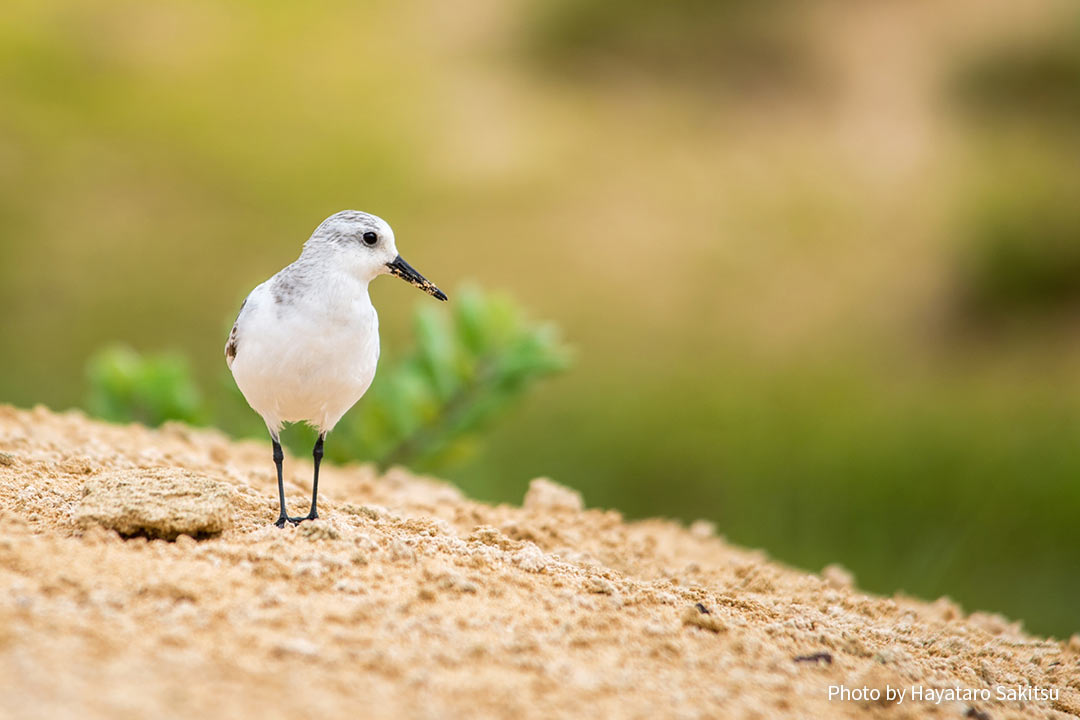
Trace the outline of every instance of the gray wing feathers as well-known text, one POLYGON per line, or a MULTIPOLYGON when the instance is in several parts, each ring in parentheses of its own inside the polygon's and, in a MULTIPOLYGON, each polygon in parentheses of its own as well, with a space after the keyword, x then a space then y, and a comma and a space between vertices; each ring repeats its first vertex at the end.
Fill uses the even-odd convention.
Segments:
POLYGON ((227 342, 225 348, 226 365, 230 368, 237 354, 239 345, 238 332, 239 318, 243 311, 247 301, 246 298, 241 306, 237 319, 232 328, 227 342))

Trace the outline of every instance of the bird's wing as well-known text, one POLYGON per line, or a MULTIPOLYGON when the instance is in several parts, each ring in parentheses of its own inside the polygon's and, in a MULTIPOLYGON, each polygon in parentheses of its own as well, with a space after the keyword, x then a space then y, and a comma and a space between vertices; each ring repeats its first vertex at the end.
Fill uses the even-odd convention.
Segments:
POLYGON ((231 366, 237 354, 239 345, 238 333, 239 319, 247 302, 246 298, 242 304, 236 320, 232 328, 225 347, 225 354, 227 366, 231 369, 231 366))

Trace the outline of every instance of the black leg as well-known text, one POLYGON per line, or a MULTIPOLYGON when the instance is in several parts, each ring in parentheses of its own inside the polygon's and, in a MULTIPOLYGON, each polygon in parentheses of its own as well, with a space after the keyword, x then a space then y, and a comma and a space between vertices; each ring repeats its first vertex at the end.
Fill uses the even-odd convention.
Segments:
POLYGON ((320 463, 323 457, 323 452, 325 433, 321 433, 318 437, 313 449, 314 467, 312 500, 309 515, 304 519, 313 520, 318 518, 317 507, 318 484, 320 463))
POLYGON ((274 524, 278 527, 283 527, 288 519, 286 508, 283 481, 283 452, 280 444, 277 438, 272 438, 273 446, 273 456, 276 467, 280 507, 280 513, 278 518, 274 524))
POLYGON ((286 508, 283 478, 283 451, 278 439, 272 437, 275 464, 277 470, 280 510, 279 516, 274 524, 278 527, 284 528, 286 521, 295 525, 305 520, 313 520, 318 518, 317 505, 319 466, 323 457, 323 449, 325 433, 321 433, 318 438, 313 449, 314 466, 313 489, 311 507, 309 513, 306 517, 288 517, 286 508))

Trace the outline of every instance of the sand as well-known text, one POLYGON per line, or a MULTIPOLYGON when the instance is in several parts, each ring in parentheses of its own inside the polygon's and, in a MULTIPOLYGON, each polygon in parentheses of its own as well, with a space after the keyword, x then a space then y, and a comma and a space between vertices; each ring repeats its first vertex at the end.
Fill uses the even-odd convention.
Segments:
MULTIPOLYGON (((0 408, 0 716, 7 718, 332 718, 551 717, 718 718, 822 717, 1063 718, 1080 716, 1080 636, 1062 642, 1032 636, 1001 616, 964 612, 946 599, 932 603, 862 594, 842 567, 808 575, 727 543, 702 521, 688 528, 663 520, 626 523, 617 512, 583 508, 577 493, 545 480, 534 481, 521 507, 487 505, 465 499, 452 485, 395 470, 379 478, 368 466, 324 467, 320 521, 281 530, 270 525, 277 513, 269 445, 176 425, 157 430, 92 422, 80 414, 0 408), (911 688, 990 692, 991 698, 910 699, 911 688), (830 686, 883 694, 880 700, 830 697, 830 686), (999 694, 1034 686, 1032 699, 999 699, 999 694), (903 704, 883 697, 889 687, 906 690, 903 704)), ((291 513, 306 513, 311 459, 285 459, 291 513)))

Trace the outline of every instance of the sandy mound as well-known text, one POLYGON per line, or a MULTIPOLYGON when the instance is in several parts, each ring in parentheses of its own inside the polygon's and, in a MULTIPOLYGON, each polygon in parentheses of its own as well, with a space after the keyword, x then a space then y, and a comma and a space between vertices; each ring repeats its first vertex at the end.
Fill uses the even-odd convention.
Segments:
MULTIPOLYGON (((840 567, 817 577, 787 569, 758 554, 729 546, 701 522, 688 530, 664 521, 625 523, 617 513, 582 509, 579 495, 547 481, 535 481, 522 507, 493 507, 465 500, 454 487, 396 472, 377 478, 367 467, 325 468, 320 521, 279 531, 269 446, 173 425, 160 431, 93 423, 78 415, 0 408, 0 717, 20 718, 345 717, 890 717, 1063 718, 1080 716, 1080 637, 1064 643, 1033 637, 998 616, 962 613, 955 605, 863 595, 840 567), (828 697, 841 684, 849 691, 881 692, 881 700, 828 697), (927 695, 946 688, 992 696, 931 699, 927 695), (902 704, 884 697, 889 688, 906 691, 902 704)), ((293 513, 306 512, 311 462, 289 457, 285 465, 293 513)))

